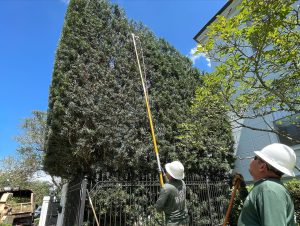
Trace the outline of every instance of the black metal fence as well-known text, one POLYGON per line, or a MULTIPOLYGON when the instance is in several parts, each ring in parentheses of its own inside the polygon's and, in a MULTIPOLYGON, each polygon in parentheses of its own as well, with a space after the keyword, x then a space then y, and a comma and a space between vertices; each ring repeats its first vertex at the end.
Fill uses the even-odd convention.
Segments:
MULTIPOLYGON (((155 202, 159 196, 160 187, 156 177, 146 176, 137 181, 127 181, 109 180, 101 179, 96 184, 92 185, 89 193, 92 203, 88 207, 85 212, 84 226, 97 226, 96 217, 100 226, 124 226, 152 226, 165 225, 163 214, 157 212, 154 207, 155 202)), ((228 181, 211 181, 207 178, 194 177, 185 178, 187 189, 187 203, 190 219, 190 225, 197 226, 214 226, 221 225, 227 208, 230 190, 228 181)))

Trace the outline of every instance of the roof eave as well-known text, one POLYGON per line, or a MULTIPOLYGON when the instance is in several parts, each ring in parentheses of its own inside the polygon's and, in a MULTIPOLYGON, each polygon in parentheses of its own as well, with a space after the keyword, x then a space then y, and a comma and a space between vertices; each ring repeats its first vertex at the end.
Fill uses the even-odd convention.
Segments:
POLYGON ((222 14, 229 6, 230 5, 232 4, 234 0, 228 0, 228 2, 213 16, 200 31, 195 35, 193 39, 197 42, 199 43, 197 39, 206 29, 208 26, 216 20, 217 16, 222 14))

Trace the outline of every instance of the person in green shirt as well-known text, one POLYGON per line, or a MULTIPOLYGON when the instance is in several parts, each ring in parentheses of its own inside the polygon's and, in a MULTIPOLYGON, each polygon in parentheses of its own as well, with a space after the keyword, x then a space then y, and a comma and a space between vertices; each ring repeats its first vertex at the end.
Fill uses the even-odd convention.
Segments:
POLYGON ((165 165, 166 172, 166 176, 168 179, 168 183, 166 183, 160 192, 159 197, 155 205, 157 211, 165 213, 166 223, 167 226, 183 226, 188 225, 189 218, 187 209, 186 204, 186 186, 183 180, 184 178, 184 167, 180 161, 174 161, 165 165))
POLYGON ((296 222, 293 202, 287 189, 285 188, 280 179, 285 174, 289 176, 295 176, 293 171, 296 161, 296 156, 294 150, 284 144, 274 143, 265 147, 260 151, 255 151, 255 157, 250 161, 249 171, 254 181, 254 186, 245 200, 238 222, 238 226, 296 226, 296 222))

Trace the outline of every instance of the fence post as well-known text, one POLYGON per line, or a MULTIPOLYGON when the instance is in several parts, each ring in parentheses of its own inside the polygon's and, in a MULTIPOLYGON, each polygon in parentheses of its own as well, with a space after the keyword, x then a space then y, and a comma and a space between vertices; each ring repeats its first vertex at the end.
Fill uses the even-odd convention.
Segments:
POLYGON ((51 200, 50 196, 44 196, 43 201, 40 217, 39 224, 39 226, 44 226, 46 225, 47 217, 48 210, 49 206, 49 204, 51 201, 51 200))
POLYGON ((66 207, 67 194, 68 190, 68 183, 67 183, 63 185, 61 192, 61 198, 60 202, 61 208, 62 208, 60 214, 59 212, 57 222, 56 226, 64 226, 63 223, 64 223, 64 219, 66 207))
POLYGON ((208 207, 209 214, 210 218, 211 226, 213 226, 213 221, 211 207, 211 203, 210 192, 209 183, 209 179, 207 175, 206 176, 206 185, 207 189, 208 203, 209 204, 208 207))
POLYGON ((88 181, 86 175, 85 177, 81 184, 81 201, 79 217, 79 223, 78 221, 79 226, 82 226, 83 224, 84 213, 86 197, 87 187, 87 183, 88 181))

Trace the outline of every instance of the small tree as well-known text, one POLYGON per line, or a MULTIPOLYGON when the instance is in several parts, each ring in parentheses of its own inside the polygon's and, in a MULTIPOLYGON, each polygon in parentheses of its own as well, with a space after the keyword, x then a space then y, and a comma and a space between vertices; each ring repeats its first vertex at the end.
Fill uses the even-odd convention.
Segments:
POLYGON ((42 111, 33 111, 32 116, 24 119, 23 120, 21 125, 22 133, 14 138, 19 144, 17 151, 17 155, 13 156, 9 156, 1 160, 0 179, 0 187, 9 186, 30 189, 35 193, 35 202, 41 204, 44 196, 49 194, 49 188, 54 186, 58 191, 61 187, 61 180, 50 176, 51 182, 47 181, 39 176, 42 172, 42 177, 49 176, 43 173, 43 161, 45 153, 44 145, 45 143, 45 133, 47 114, 42 111))
POLYGON ((43 169, 43 160, 45 152, 44 145, 45 147, 45 134, 47 114, 42 111, 32 111, 32 117, 24 119, 22 123, 21 127, 24 133, 15 137, 16 140, 19 144, 19 148, 18 146, 17 151, 21 156, 23 163, 31 167, 28 167, 27 175, 31 175, 38 171, 43 169))
MULTIPOLYGON (((214 72, 203 77, 205 86, 201 88, 202 95, 207 95, 215 86, 220 87, 219 92, 223 99, 227 104, 227 108, 232 114, 232 119, 237 126, 247 127, 251 129, 279 133, 272 125, 268 125, 268 128, 264 129, 244 124, 241 119, 254 119, 258 117, 264 117, 274 112, 288 112, 291 114, 299 114, 300 107, 300 73, 299 66, 300 52, 299 5, 296 5, 296 0, 266 0, 251 1, 243 0, 238 7, 238 14, 230 18, 226 18, 220 15, 208 28, 207 40, 202 46, 198 45, 198 52, 206 52, 209 58, 217 64, 214 72)), ((299 127, 299 117, 291 117, 289 121, 299 127)), ((299 137, 292 137, 288 134, 282 131, 281 135, 287 136, 291 139, 295 139, 299 141, 299 137)))
MULTIPOLYGON (((22 170, 20 176, 25 175, 24 180, 27 180, 35 177, 45 169, 43 163, 45 155, 45 137, 46 127, 47 113, 42 111, 34 110, 36 111, 32 111, 32 116, 28 118, 23 119, 21 127, 23 133, 15 137, 15 139, 19 144, 17 150, 18 154, 15 165, 19 165, 22 170)), ((52 177, 54 176, 46 175, 51 177, 52 184, 56 186, 57 189, 61 189, 62 184, 63 182, 58 178, 52 177)), ((42 174, 44 177, 45 175, 43 172, 42 174)))
POLYGON ((187 156, 186 168, 192 172, 196 172, 200 175, 206 175, 213 180, 218 180, 226 178, 228 179, 230 171, 233 167, 234 157, 234 149, 233 147, 234 143, 231 128, 226 111, 226 107, 220 96, 216 94, 215 90, 205 95, 201 92, 198 91, 202 89, 201 85, 196 92, 196 95, 190 110, 190 114, 188 120, 181 125, 182 134, 179 138, 182 144, 188 151, 180 153, 187 156))

